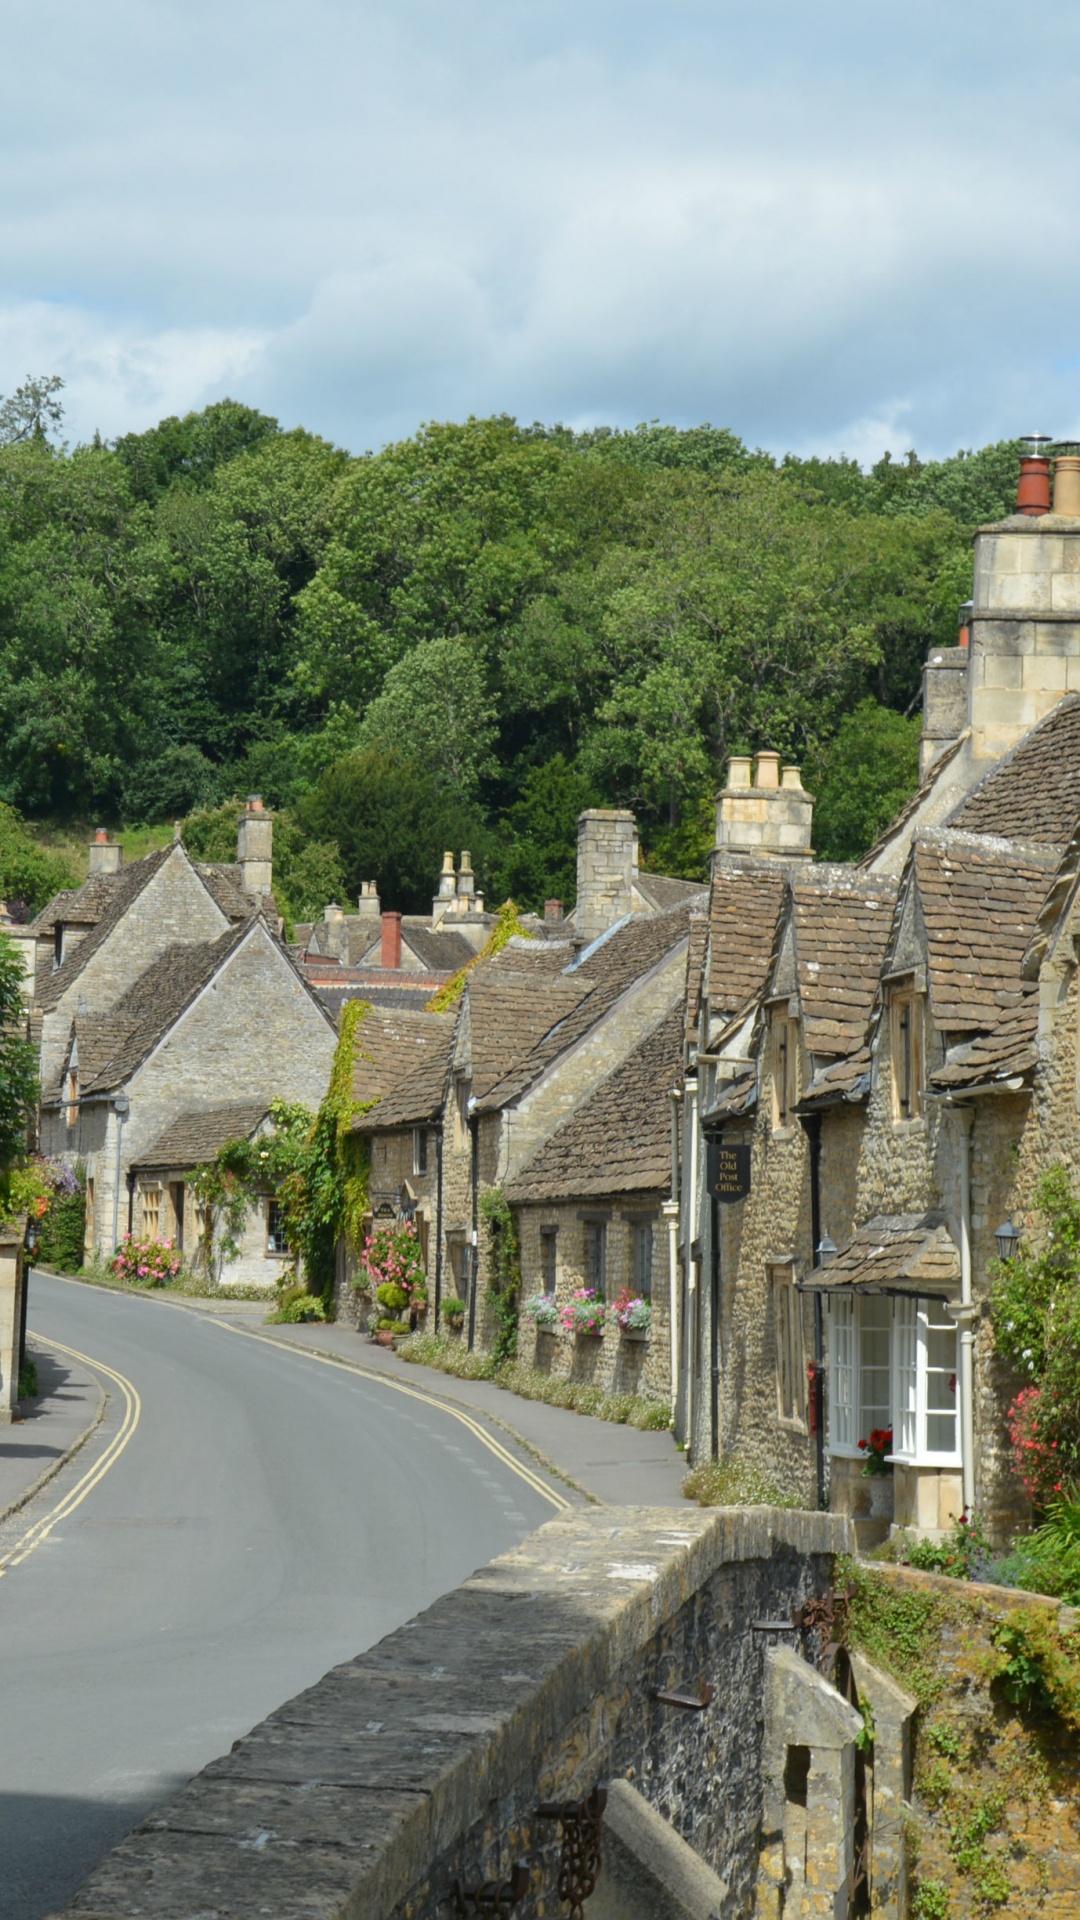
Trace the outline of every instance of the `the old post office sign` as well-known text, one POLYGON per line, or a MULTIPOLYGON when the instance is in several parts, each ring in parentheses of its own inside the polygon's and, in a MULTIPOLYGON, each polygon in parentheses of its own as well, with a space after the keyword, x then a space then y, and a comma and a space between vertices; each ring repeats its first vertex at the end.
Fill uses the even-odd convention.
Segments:
POLYGON ((721 1203, 730 1203, 744 1199, 750 1193, 751 1179, 751 1149, 749 1144, 727 1144, 721 1138, 708 1141, 707 1182, 709 1192, 721 1203))
POLYGON ((380 1221, 387 1221, 394 1220, 396 1216, 395 1208, 388 1202, 383 1201, 374 1211, 374 1219, 380 1221))

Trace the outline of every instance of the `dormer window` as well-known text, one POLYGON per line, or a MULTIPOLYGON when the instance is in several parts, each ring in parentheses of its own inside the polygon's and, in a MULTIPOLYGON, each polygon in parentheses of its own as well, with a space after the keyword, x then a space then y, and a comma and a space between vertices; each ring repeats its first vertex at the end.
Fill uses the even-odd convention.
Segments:
POLYGON ((793 1123, 795 1106, 798 1098, 798 1022, 790 1014, 790 1003, 786 1001, 772 1006, 769 1017, 769 1043, 773 1107, 773 1131, 785 1130, 793 1123))
POLYGON ((890 986, 888 998, 890 1050, 894 1121, 901 1122, 919 1118, 922 1113, 924 1078, 924 997, 916 991, 914 977, 909 977, 890 986))

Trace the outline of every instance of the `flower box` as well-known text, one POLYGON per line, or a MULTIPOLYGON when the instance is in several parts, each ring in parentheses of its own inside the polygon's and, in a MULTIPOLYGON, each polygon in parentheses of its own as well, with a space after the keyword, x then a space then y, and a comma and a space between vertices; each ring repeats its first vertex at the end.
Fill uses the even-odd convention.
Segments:
POLYGON ((649 1331, 646 1327, 639 1329, 622 1329, 622 1337, 625 1341, 633 1343, 647 1343, 649 1331))
POLYGON ((554 1324, 536 1324, 535 1331, 538 1337, 556 1338, 560 1329, 554 1324))

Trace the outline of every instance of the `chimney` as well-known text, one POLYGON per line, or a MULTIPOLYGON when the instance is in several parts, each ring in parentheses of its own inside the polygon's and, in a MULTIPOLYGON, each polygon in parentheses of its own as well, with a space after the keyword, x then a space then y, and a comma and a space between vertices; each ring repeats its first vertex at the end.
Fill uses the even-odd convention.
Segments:
POLYGON ((590 809, 578 816, 577 899, 573 916, 575 929, 589 943, 633 911, 633 892, 638 866, 638 839, 634 813, 625 810, 590 809))
POLYGON ((120 871, 122 864, 122 848, 119 843, 110 841, 106 829, 98 829, 90 845, 89 854, 89 874, 105 873, 112 874, 120 871))
POLYGON ((1053 505, 1052 510, 1055 515, 1072 518, 1080 518, 1080 456, 1072 452, 1062 452, 1056 456, 1054 466, 1053 505))
POLYGON ((381 916, 381 967, 389 969, 400 969, 402 948, 402 916, 400 912, 384 911, 381 916))
POLYGON ((324 930, 321 950, 326 956, 341 960, 344 956, 346 939, 345 916, 342 907, 335 901, 330 901, 324 909, 324 930))
MULTIPOLYGON (((923 714, 920 747, 920 781, 925 776, 947 747, 957 740, 967 725, 968 703, 968 671, 970 656, 970 625, 961 626, 960 644, 953 648, 933 648, 923 669, 923 714)), ((961 618, 970 614, 971 602, 961 610, 961 618)))
POLYGON ((1021 457, 1016 506, 1016 513, 1030 517, 1038 517, 1050 511, 1050 467, 1047 449, 1050 443, 1049 436, 1041 434, 1021 436, 1021 444, 1024 449, 1021 457))
POLYGON ((767 750, 756 755, 751 782, 751 759, 747 756, 734 756, 729 760, 727 786, 717 795, 716 852, 769 861, 812 859, 811 835, 813 800, 802 787, 799 767, 782 764, 779 754, 767 750))
POLYGON ((475 883, 471 863, 471 853, 467 850, 462 850, 461 863, 457 878, 457 898, 465 903, 458 911, 469 911, 475 891, 475 883))
POLYGON ((559 899, 553 898, 544 901, 544 923, 556 923, 561 921, 563 917, 563 902, 559 899))
POLYGON ((264 808, 261 796, 252 794, 248 799, 238 828, 237 858, 241 873, 241 887, 252 899, 261 902, 262 897, 272 892, 272 852, 273 830, 272 818, 264 808))
POLYGON ((358 899, 358 912, 360 917, 366 919, 374 919, 379 918, 381 910, 376 880, 361 882, 360 893, 358 899))

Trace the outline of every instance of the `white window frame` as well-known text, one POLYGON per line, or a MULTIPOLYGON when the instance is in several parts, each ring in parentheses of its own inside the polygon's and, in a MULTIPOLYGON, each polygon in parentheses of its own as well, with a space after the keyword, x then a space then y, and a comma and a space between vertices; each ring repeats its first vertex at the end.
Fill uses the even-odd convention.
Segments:
POLYGON ((423 1127, 414 1127, 412 1133, 412 1172, 414 1176, 426 1176, 428 1169, 428 1146, 427 1129, 423 1127))
MULTIPOLYGON (((928 1352, 931 1323, 938 1327, 953 1323, 943 1302, 910 1295, 893 1295, 890 1340, 890 1422, 894 1435, 894 1449, 889 1458, 902 1465, 955 1469, 961 1465, 958 1386, 955 1415, 956 1446, 951 1450, 931 1449, 927 1443, 929 1366, 928 1352)), ((829 1381, 827 1441, 831 1456, 863 1460, 857 1441, 868 1436, 859 1430, 862 1417, 860 1382, 860 1297, 836 1294, 828 1300, 829 1381)), ((957 1337, 954 1373, 960 1369, 957 1337)))

